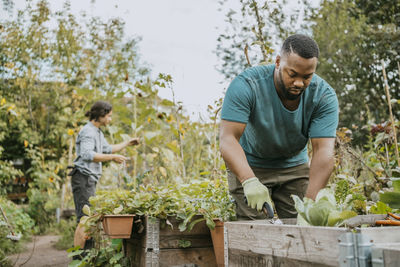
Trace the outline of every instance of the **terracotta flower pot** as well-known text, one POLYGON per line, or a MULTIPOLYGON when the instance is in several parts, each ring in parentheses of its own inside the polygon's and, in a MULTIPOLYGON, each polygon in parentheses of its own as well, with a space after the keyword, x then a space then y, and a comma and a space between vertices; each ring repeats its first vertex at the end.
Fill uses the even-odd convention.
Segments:
POLYGON ((102 220, 103 228, 106 234, 111 238, 126 238, 124 239, 130 238, 132 232, 133 220, 135 215, 129 214, 125 215, 104 215, 102 220))
POLYGON ((215 222, 215 226, 214 230, 210 230, 213 244, 214 251, 216 258, 217 266, 220 267, 226 266, 224 264, 224 222, 216 219, 213 221, 215 222))

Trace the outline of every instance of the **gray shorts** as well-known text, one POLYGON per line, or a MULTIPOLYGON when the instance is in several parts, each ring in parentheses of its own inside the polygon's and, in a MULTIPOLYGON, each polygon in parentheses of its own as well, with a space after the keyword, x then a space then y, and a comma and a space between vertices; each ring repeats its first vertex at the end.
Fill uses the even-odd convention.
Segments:
MULTIPOLYGON (((279 218, 295 218, 297 213, 294 207, 294 202, 291 197, 292 194, 297 195, 302 199, 306 192, 309 180, 309 164, 307 163, 301 165, 289 168, 269 169, 255 167, 251 167, 256 176, 260 181, 263 184, 268 187, 279 218)), ((228 181, 230 193, 236 202, 236 212, 238 220, 262 219, 266 218, 265 214, 249 207, 244 201, 244 193, 242 185, 234 174, 228 169, 228 181)))
POLYGON ((75 206, 75 210, 78 224, 81 218, 81 217, 85 215, 82 211, 84 205, 89 205, 89 198, 95 195, 96 187, 97 182, 92 179, 88 176, 84 175, 75 168, 70 172, 71 178, 71 183, 74 201, 75 206))

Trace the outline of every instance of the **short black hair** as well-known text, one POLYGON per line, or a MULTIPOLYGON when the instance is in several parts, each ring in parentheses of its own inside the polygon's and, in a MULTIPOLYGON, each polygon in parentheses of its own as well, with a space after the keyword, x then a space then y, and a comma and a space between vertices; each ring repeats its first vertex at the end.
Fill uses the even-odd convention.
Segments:
POLYGON ((85 116, 89 117, 90 122, 92 120, 99 121, 97 120, 101 117, 103 117, 112 111, 112 105, 109 103, 105 101, 98 101, 94 103, 91 108, 90 111, 86 112, 85 116))
POLYGON ((302 57, 307 59, 315 57, 318 58, 319 54, 319 50, 318 45, 313 39, 308 36, 301 34, 295 34, 290 36, 284 41, 284 42, 281 49, 281 54, 283 55, 287 55, 291 53, 295 53, 302 57))

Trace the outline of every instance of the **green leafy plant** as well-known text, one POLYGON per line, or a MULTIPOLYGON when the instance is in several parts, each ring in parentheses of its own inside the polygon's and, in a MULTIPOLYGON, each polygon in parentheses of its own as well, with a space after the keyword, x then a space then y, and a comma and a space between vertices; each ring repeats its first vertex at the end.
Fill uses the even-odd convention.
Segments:
MULTIPOLYGON (((7 217, 9 225, 10 223, 16 235, 21 234, 22 238, 21 240, 27 240, 31 236, 34 225, 34 221, 30 217, 30 216, 19 207, 12 202, 4 198, 0 197, 0 205, 4 211, 7 217)), ((10 230, 7 224, 2 215, 0 215, 0 266, 6 266, 6 262, 5 255, 13 253, 21 249, 21 241, 17 242, 11 240, 5 237, 10 234, 10 230)))
POLYGON ((311 199, 305 197, 303 201, 296 195, 291 195, 295 203, 295 207, 299 215, 299 219, 298 224, 302 225, 325 226, 339 226, 347 219, 353 217, 358 214, 350 210, 348 205, 344 204, 339 206, 336 201, 333 190, 326 188, 321 190, 317 195, 315 201, 311 199))
POLYGON ((91 207, 91 214, 98 214, 102 215, 113 214, 135 214, 140 216, 145 215, 166 220, 170 217, 175 217, 183 222, 179 226, 180 231, 191 230, 196 223, 202 220, 206 220, 207 225, 213 229, 215 225, 213 219, 218 219, 225 221, 233 219, 235 216, 234 204, 228 194, 226 182, 203 180, 194 180, 189 184, 173 184, 156 186, 152 185, 141 185, 137 191, 118 190, 110 191, 99 191, 96 196, 90 199, 91 207), (203 215, 201 219, 194 221, 191 219, 196 215, 203 215))
POLYGON ((72 249, 67 250, 69 257, 80 257, 80 259, 75 259, 69 263, 69 267, 101 266, 108 267, 126 267, 130 266, 129 259, 130 258, 124 257, 122 246, 122 239, 113 239, 112 241, 108 240, 103 240, 99 247, 100 248, 93 248, 89 250, 83 250, 78 247, 70 248, 72 249))
POLYGON ((384 203, 388 204, 391 208, 400 209, 400 178, 392 178, 392 187, 393 187, 392 191, 388 191, 380 194, 380 200, 384 203))

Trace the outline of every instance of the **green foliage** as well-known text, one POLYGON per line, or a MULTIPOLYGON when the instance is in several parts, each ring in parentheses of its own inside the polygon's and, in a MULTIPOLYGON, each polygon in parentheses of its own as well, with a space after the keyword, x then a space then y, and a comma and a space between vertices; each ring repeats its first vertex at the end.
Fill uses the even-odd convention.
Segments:
MULTIPOLYGON (((34 226, 34 222, 27 213, 26 213, 19 207, 12 202, 1 197, 0 198, 0 205, 4 211, 7 216, 8 222, 12 227, 16 235, 21 234, 24 240, 28 239, 31 235, 34 226)), ((17 242, 11 240, 5 237, 10 234, 10 230, 5 220, 1 214, 0 217, 0 264, 1 266, 5 265, 5 255, 13 253, 21 249, 21 241, 17 242)))
POLYGON ((375 205, 370 208, 370 212, 374 214, 387 214, 387 213, 392 211, 392 210, 389 206, 384 203, 380 201, 378 201, 375 205))
MULTIPOLYGON (((387 103, 383 85, 381 60, 385 60, 386 69, 388 76, 392 99, 398 99, 400 79, 397 64, 400 60, 399 23, 395 24, 396 16, 389 16, 399 9, 398 1, 388 1, 340 0, 330 1, 321 1, 320 7, 313 11, 313 15, 309 17, 314 38, 319 45, 320 53, 318 68, 318 73, 331 84, 337 93, 341 110, 340 117, 340 126, 357 129, 354 136, 354 143, 359 144, 367 141, 368 132, 364 125, 370 124, 371 120, 377 122, 387 119, 387 103)), ((399 108, 394 105, 394 113, 398 115, 399 108)))
POLYGON ((90 198, 92 214, 102 215, 111 214, 127 214, 146 215, 150 217, 155 217, 166 220, 170 217, 175 217, 183 221, 178 228, 182 231, 191 230, 198 221, 192 221, 193 216, 198 215, 202 215, 208 226, 213 229, 215 225, 212 219, 219 219, 223 221, 227 221, 233 219, 235 215, 234 205, 228 193, 226 183, 197 180, 193 180, 191 184, 173 184, 157 186, 154 185, 140 186, 138 191, 127 191, 123 190, 105 191, 97 192, 97 196, 90 198))
POLYGON ((392 191, 388 191, 381 194, 380 195, 380 200, 384 203, 391 207, 391 208, 400 209, 400 178, 392 178, 392 191))
POLYGON ((74 243, 74 234, 76 227, 76 219, 77 218, 73 217, 71 219, 67 220, 60 220, 59 224, 56 225, 57 230, 57 234, 58 234, 62 235, 55 245, 56 248, 61 250, 65 250, 70 248, 73 247, 74 243))
POLYGON ((103 240, 98 249, 94 248, 89 250, 82 250, 78 247, 67 250, 69 257, 77 256, 81 256, 81 260, 74 260, 68 264, 69 267, 80 267, 89 266, 120 267, 130 266, 129 259, 130 258, 124 257, 122 246, 122 239, 114 239, 110 242, 109 240, 103 240))
POLYGON ((300 9, 290 9, 286 1, 274 1, 266 0, 262 1, 246 0, 240 0, 240 5, 239 9, 232 9, 226 0, 220 2, 221 6, 221 10, 225 10, 227 25, 222 31, 217 40, 216 54, 221 62, 217 69, 228 79, 231 79, 249 66, 245 56, 245 50, 248 50, 249 61, 253 65, 272 63, 273 61, 272 55, 277 44, 293 33, 299 18, 302 14, 300 9), (288 15, 283 9, 290 10, 291 15, 288 15))
POLYGON ((334 192, 329 189, 322 189, 317 195, 315 201, 311 199, 306 198, 302 201, 297 195, 291 195, 295 203, 295 207, 301 218, 298 223, 303 223, 304 225, 323 226, 339 226, 347 219, 353 217, 358 214, 350 210, 348 205, 345 203, 341 205, 337 205, 334 192))
POLYGON ((50 226, 55 222, 55 215, 57 206, 59 206, 59 200, 57 195, 48 191, 44 191, 33 188, 28 190, 29 205, 26 211, 35 222, 36 224, 36 233, 45 233, 50 226))

